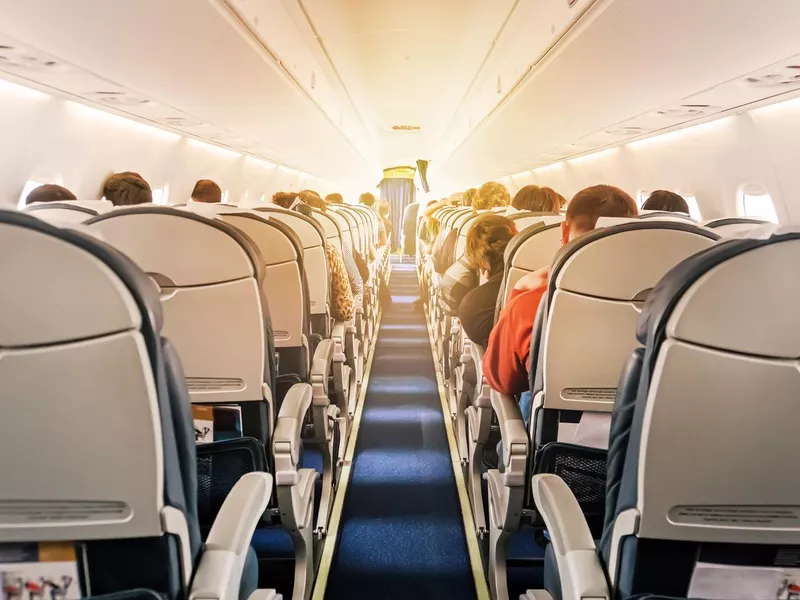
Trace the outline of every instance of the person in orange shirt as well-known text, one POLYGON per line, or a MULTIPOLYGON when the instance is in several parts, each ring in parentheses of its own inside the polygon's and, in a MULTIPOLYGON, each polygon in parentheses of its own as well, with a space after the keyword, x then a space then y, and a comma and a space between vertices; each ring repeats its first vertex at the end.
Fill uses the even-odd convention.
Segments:
MULTIPOLYGON (((483 373, 489 385, 497 391, 510 396, 521 395, 529 390, 529 364, 533 323, 541 300, 547 290, 549 277, 549 267, 527 274, 515 286, 510 300, 501 313, 491 333, 483 361, 483 373)), ((593 230, 600 217, 636 217, 638 213, 636 203, 627 193, 613 186, 599 185, 580 190, 568 205, 565 220, 561 225, 562 243, 566 244, 577 237, 593 230)), ((523 416, 527 422, 529 418, 529 407, 523 406, 523 416)))

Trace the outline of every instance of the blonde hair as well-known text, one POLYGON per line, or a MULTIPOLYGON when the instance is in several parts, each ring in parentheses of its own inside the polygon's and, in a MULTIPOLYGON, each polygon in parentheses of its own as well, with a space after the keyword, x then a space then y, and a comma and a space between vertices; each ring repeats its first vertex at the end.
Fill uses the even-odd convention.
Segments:
POLYGON ((506 206, 510 204, 511 200, 510 194, 505 186, 496 182, 487 182, 480 187, 476 196, 473 201, 472 206, 474 210, 481 210, 501 206, 506 206))
POLYGON ((512 219, 496 214, 485 214, 476 219, 467 235, 465 251, 465 257, 472 267, 492 274, 498 267, 502 267, 505 249, 510 240, 518 233, 516 227, 512 219))
POLYGON ((467 207, 471 207, 479 191, 475 188, 471 188, 467 190, 463 193, 461 205, 467 207))

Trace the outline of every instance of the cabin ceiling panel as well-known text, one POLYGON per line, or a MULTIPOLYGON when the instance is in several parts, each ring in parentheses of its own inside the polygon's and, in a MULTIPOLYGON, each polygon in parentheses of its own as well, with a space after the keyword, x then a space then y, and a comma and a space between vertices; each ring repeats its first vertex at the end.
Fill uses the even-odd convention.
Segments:
MULTIPOLYGON (((728 0, 669 0, 600 0, 586 17, 592 19, 573 40, 568 36, 526 79, 523 84, 439 165, 431 166, 433 185, 461 187, 534 167, 591 149, 590 136, 597 135, 595 148, 614 142, 602 134, 639 116, 734 82, 726 94, 713 96, 714 105, 733 107, 744 98, 755 101, 752 91, 743 94, 741 81, 749 74, 788 59, 800 52, 800 39, 795 30, 800 18, 800 3, 793 0, 765 0, 758 2, 732 2, 728 0)), ((795 88, 790 82, 785 88, 764 86, 759 98, 768 98, 795 88)), ((617 131, 617 143, 627 137, 617 131)))
MULTIPOLYGON (((227 146, 240 139, 245 150, 331 180, 345 183, 373 181, 376 168, 361 154, 368 149, 354 147, 335 124, 282 72, 233 27, 210 2, 194 0, 137 0, 133 2, 98 2, 94 0, 27 0, 23 2, 0 0, 0 31, 73 67, 75 84, 65 83, 70 77, 69 69, 58 74, 62 87, 54 86, 47 71, 25 73, 24 78, 74 94, 74 88, 87 73, 107 82, 114 82, 131 93, 181 112, 196 126, 197 122, 228 133, 227 146)), ((94 102, 91 89, 81 95, 94 102)), ((192 135, 204 137, 201 130, 192 135)), ((123 108, 135 114, 131 106, 123 108)))

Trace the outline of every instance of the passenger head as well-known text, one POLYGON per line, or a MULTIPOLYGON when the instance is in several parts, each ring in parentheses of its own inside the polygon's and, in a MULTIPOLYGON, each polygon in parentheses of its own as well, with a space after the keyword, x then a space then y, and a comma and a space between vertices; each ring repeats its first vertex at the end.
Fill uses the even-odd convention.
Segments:
POLYGON ((388 218, 390 207, 388 201, 383 200, 378 203, 378 208, 379 214, 385 218, 388 218))
POLYGON ((520 189, 514 197, 512 203, 512 207, 519 210, 557 214, 559 212, 560 204, 558 195, 555 191, 548 187, 541 187, 533 185, 529 185, 520 189))
POLYGON ((376 202, 375 196, 372 193, 366 192, 360 195, 359 199, 359 203, 364 205, 368 207, 373 207, 376 202))
POLYGON ((566 207, 568 203, 567 198, 560 194, 557 194, 559 199, 559 210, 564 210, 566 207))
POLYGON ((302 198, 304 194, 309 194, 314 195, 321 198, 321 196, 317 191, 306 189, 307 190, 303 190, 299 193, 302 198))
POLYGON ((471 188, 467 190, 463 193, 461 205, 465 207, 472 207, 475 199, 479 191, 475 188, 471 188))
POLYGON ((292 192, 276 192, 271 199, 273 203, 282 207, 286 209, 291 209, 295 207, 298 201, 299 194, 292 192))
POLYGON ((566 245, 570 240, 595 229, 599 217, 636 217, 638 213, 636 204, 632 197, 625 192, 615 187, 607 185, 597 185, 585 189, 577 193, 568 205, 565 220, 562 224, 562 242, 566 245))
POLYGON ((196 202, 209 203, 220 203, 222 200, 222 191, 219 185, 214 182, 214 181, 206 179, 202 179, 197 181, 191 194, 191 199, 196 202))
POLYGON ((511 200, 510 194, 504 185, 496 182, 487 182, 478 189, 477 195, 474 199, 472 204, 473 210, 479 210, 490 209, 496 207, 509 205, 511 200))
POLYGON ((307 191, 302 191, 304 192, 300 192, 299 196, 303 202, 307 205, 311 207, 316 208, 324 212, 327 210, 327 205, 325 201, 318 195, 307 191))
POLYGON ((651 193, 648 198, 642 206, 642 210, 649 210, 673 212, 689 213, 689 207, 685 199, 676 193, 664 190, 658 190, 651 193))
POLYGON ((138 173, 132 172, 122 172, 111 175, 105 182, 103 188, 103 194, 106 199, 116 206, 129 206, 143 204, 152 202, 152 192, 150 186, 138 173))
POLYGON ((486 214, 477 218, 467 235, 465 251, 465 256, 468 262, 475 268, 492 276, 503 268, 503 257, 507 245, 517 232, 514 222, 506 217, 496 214, 486 214))
POLYGON ((34 203, 51 202, 77 200, 76 196, 69 190, 61 186, 53 184, 46 184, 34 188, 26 197, 26 206, 34 203))
POLYGON ((331 204, 343 204, 344 200, 342 195, 338 193, 330 193, 325 198, 325 202, 331 204))

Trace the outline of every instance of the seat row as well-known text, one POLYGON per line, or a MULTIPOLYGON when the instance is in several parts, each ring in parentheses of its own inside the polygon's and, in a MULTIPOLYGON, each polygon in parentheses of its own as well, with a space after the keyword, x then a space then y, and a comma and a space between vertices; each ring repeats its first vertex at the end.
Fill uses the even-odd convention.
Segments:
POLYGON ((280 585, 298 599, 309 598, 360 391, 365 356, 374 341, 378 286, 388 271, 388 248, 377 248, 377 213, 363 207, 342 206, 304 214, 271 206, 249 209, 226 205, 168 208, 149 205, 98 212, 96 203, 33 205, 26 213, 0 212, 4 253, 15 258, 3 264, 4 291, 0 295, 5 332, 0 357, 4 412, 3 492, 0 500, 24 515, 25 526, 0 525, 0 542, 75 542, 86 551, 84 596, 144 588, 166 597, 238 598, 240 590, 264 600, 275 595, 258 587, 280 585), (369 261, 364 298, 350 322, 336 322, 330 316, 331 293, 325 244, 342 251, 353 247, 369 261), (38 447, 25 455, 9 452, 26 438, 38 447), (279 567, 288 562, 294 565, 284 577, 279 567))
MULTIPOLYGON (((648 594, 683 597, 705 585, 693 580, 694 559, 721 543, 797 544, 797 536, 769 506, 794 506, 799 489, 782 484, 780 444, 773 441, 772 418, 798 423, 797 411, 789 412, 790 382, 796 385, 799 332, 788 312, 800 289, 790 264, 800 253, 799 235, 745 219, 721 219, 699 224, 677 214, 646 213, 635 219, 600 218, 596 230, 561 247, 560 216, 513 214, 519 232, 505 250, 505 270, 496 316, 509 299, 515 283, 526 274, 549 266, 549 285, 533 325, 530 373, 531 408, 490 388, 482 374, 483 349, 465 337, 455 316, 444 314, 438 301, 438 275, 424 250, 418 257, 418 267, 447 392, 477 534, 481 542, 493 598, 509 598, 508 572, 510 539, 514 535, 530 536, 544 552, 545 590, 530 591, 525 598, 609 598, 648 594), (483 458, 495 443, 493 434, 502 439, 498 468, 488 468, 483 458), (762 408, 752 395, 757 387, 771 391, 776 390, 762 408), (773 487, 754 489, 739 478, 757 478, 773 487), (678 557, 653 570, 673 550, 678 557), (463 378, 470 371, 475 373, 474 385, 463 378), (773 381, 781 366, 786 377, 773 381), (768 296, 769 311, 759 304, 768 296), (769 469, 760 473, 757 462, 769 469)), ((434 214, 442 228, 458 230, 457 258, 476 215, 469 209, 446 207, 434 214)), ((715 560, 736 565, 749 564, 730 549, 715 560)))

